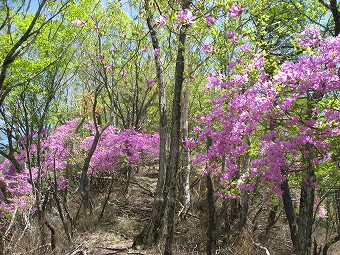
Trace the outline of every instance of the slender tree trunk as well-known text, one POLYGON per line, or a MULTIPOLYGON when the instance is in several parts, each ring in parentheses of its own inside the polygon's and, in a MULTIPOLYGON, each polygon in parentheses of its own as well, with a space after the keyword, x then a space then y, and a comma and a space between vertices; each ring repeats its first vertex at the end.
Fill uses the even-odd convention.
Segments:
POLYGON ((248 192, 244 191, 243 190, 241 194, 240 205, 240 214, 239 229, 241 229, 245 227, 247 220, 249 205, 249 196, 248 192))
POLYGON ((337 0, 330 0, 330 4, 329 6, 332 13, 333 18, 334 22, 334 30, 335 36, 338 36, 340 33, 340 14, 337 2, 337 0))
MULTIPOLYGON (((181 139, 180 131, 181 109, 181 101, 182 89, 184 78, 184 56, 186 36, 186 26, 182 26, 180 32, 178 40, 178 48, 176 61, 175 74, 175 80, 173 101, 172 110, 172 123, 171 134, 170 153, 170 157, 167 170, 166 179, 166 189, 168 189, 168 195, 167 199, 168 203, 167 220, 167 231, 164 255, 172 255, 172 249, 174 229, 175 204, 176 200, 176 181, 179 163, 179 159, 180 137, 181 139)), ((183 5, 184 9, 188 7, 183 5)))
POLYGON ((111 176, 110 186, 106 197, 104 202, 102 208, 101 212, 98 218, 98 221, 101 220, 104 214, 105 209, 110 197, 110 195, 112 191, 114 179, 114 173, 112 173, 111 176))
MULTIPOLYGON (((299 212, 298 227, 298 255, 304 255, 311 252, 312 240, 313 213, 314 209, 315 187, 314 189, 315 176, 314 169, 312 165, 312 161, 315 155, 313 145, 308 142, 304 147, 305 155, 304 162, 306 166, 306 172, 305 176, 301 181, 301 191, 299 212)), ((313 97, 314 99, 314 92, 307 94, 306 120, 311 120, 313 117, 312 110, 314 106, 313 97)))
POLYGON ((312 237, 311 239, 312 234, 313 218, 314 195, 314 189, 310 184, 302 183, 301 191, 300 208, 299 212, 298 231, 298 247, 299 255, 304 255, 310 252, 311 247, 312 243, 312 237))
MULTIPOLYGON (((206 253, 207 255, 211 255, 215 254, 216 250, 216 228, 215 213, 214 190, 212 177, 212 173, 210 172, 206 177, 206 184, 207 190, 206 195, 206 199, 208 211, 208 223, 206 235, 207 236, 206 247, 206 253)), ((209 148, 212 144, 212 139, 209 137, 207 141, 207 151, 209 148)))
POLYGON ((52 254, 55 254, 56 244, 56 232, 54 226, 51 224, 46 220, 45 221, 45 225, 47 226, 51 233, 51 239, 50 237, 51 242, 51 246, 52 254))
POLYGON ((91 160, 93 155, 94 154, 100 139, 101 135, 109 125, 109 124, 111 120, 103 127, 99 131, 99 125, 101 124, 101 120, 100 117, 96 111, 97 101, 102 88, 102 86, 98 86, 95 91, 94 102, 92 108, 92 115, 93 121, 95 128, 95 133, 94 138, 92 142, 91 147, 84 161, 84 163, 81 170, 82 170, 81 174, 79 191, 82 199, 82 202, 86 210, 86 208, 90 208, 92 214, 92 209, 88 190, 86 190, 87 182, 87 175, 90 165, 91 160))
POLYGON ((339 241, 340 241, 340 234, 338 234, 338 235, 329 240, 328 240, 323 249, 323 255, 327 255, 328 251, 329 248, 334 244, 339 241))
POLYGON ((289 225, 291 238, 294 250, 296 251, 298 250, 297 227, 296 218, 292 200, 290 191, 289 189, 288 180, 285 180, 281 185, 282 194, 282 198, 285 212, 288 222, 289 225))
MULTIPOLYGON (((248 192, 244 191, 242 191, 240 201, 240 214, 239 229, 241 229, 245 227, 247 220, 249 205, 249 196, 248 192)), ((242 166, 243 171, 245 172, 249 171, 250 162, 250 158, 249 153, 246 153, 243 159, 242 166)), ((249 137, 244 138, 246 139, 249 145, 250 145, 250 142, 249 137)))
POLYGON ((270 210, 268 215, 266 229, 266 234, 268 234, 269 230, 274 226, 277 213, 278 209, 278 205, 274 205, 270 210))
POLYGON ((0 255, 4 255, 5 254, 4 251, 5 253, 5 248, 3 234, 0 229, 0 255))
MULTIPOLYGON (((307 168, 306 178, 302 180, 301 185, 301 192, 299 213, 298 228, 298 247, 299 255, 304 255, 307 253, 309 253, 312 245, 312 237, 311 239, 312 234, 314 203, 314 193, 315 189, 312 184, 315 180, 315 176, 313 168, 310 164, 307 168)), ((311 145, 307 143, 307 151, 311 153, 311 145)))
MULTIPOLYGON (((180 216, 184 218, 186 216, 189 209, 191 200, 190 187, 190 172, 191 168, 190 163, 190 153, 189 149, 184 146, 183 147, 182 157, 181 178, 181 199, 183 207, 182 211, 180 216)), ((182 124, 181 122, 182 130, 182 139, 184 139, 188 137, 188 105, 189 91, 189 87, 187 86, 183 94, 182 103, 183 101, 182 108, 182 120, 181 118, 182 124)))
POLYGON ((216 231, 215 212, 214 193, 213 182, 211 177, 211 173, 209 173, 206 177, 207 192, 206 192, 208 211, 208 220, 207 235, 206 250, 206 254, 209 255, 214 255, 216 251, 216 231))
MULTIPOLYGON (((165 182, 167 169, 166 166, 167 160, 166 162, 167 155, 166 148, 167 142, 168 126, 166 102, 166 90, 163 67, 161 63, 159 55, 154 55, 154 58, 156 67, 157 83, 159 87, 159 107, 160 121, 159 134, 160 138, 159 159, 159 172, 152 213, 150 220, 141 232, 135 237, 133 245, 135 247, 139 245, 143 245, 149 247, 158 242, 162 234, 163 229, 166 204, 165 182)), ((145 2, 146 13, 150 13, 147 19, 148 28, 150 32, 153 48, 154 49, 159 49, 160 47, 156 31, 154 29, 153 16, 149 8, 149 1, 147 0, 145 2)))
POLYGON ((97 130, 95 134, 95 136, 90 149, 84 161, 84 166, 83 164, 80 182, 80 189, 79 189, 82 200, 83 205, 87 208, 90 207, 89 196, 87 189, 86 191, 87 181, 87 176, 88 170, 90 166, 90 162, 93 155, 97 147, 100 137, 100 132, 97 130))

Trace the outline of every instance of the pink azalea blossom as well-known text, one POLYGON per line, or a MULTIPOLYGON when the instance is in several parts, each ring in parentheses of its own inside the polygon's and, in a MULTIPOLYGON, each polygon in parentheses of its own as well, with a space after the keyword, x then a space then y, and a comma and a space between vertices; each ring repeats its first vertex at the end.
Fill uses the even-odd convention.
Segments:
POLYGON ((265 58, 263 57, 255 57, 254 60, 254 62, 253 62, 256 67, 258 68, 262 68, 265 64, 265 58))
POLYGON ((237 62, 236 61, 232 61, 228 63, 227 68, 230 69, 234 68, 236 66, 237 62))
POLYGON ((124 70, 120 72, 120 76, 125 77, 127 75, 127 71, 125 70, 124 70))
POLYGON ((230 39, 236 38, 235 37, 235 33, 233 31, 229 30, 226 32, 227 37, 230 39))
POLYGON ((205 19, 206 24, 210 24, 215 23, 217 19, 212 15, 208 15, 205 19))
POLYGON ((249 53, 250 51, 250 45, 248 44, 244 44, 241 46, 241 50, 245 53, 249 53))
POLYGON ((148 46, 144 45, 142 49, 142 52, 147 52, 148 50, 148 46))
POLYGON ((212 73, 209 73, 207 80, 208 82, 205 88, 206 91, 209 91, 211 88, 221 84, 221 75, 219 73, 216 75, 212 73))
POLYGON ((150 90, 151 89, 153 88, 155 84, 155 80, 151 78, 152 79, 147 80, 147 84, 150 90))
POLYGON ((233 4, 229 7, 228 11, 228 15, 231 17, 237 17, 241 15, 243 11, 241 7, 237 4, 233 4))
POLYGON ((297 42, 301 47, 305 49, 312 46, 316 45, 320 42, 322 38, 320 33, 320 29, 317 27, 316 26, 312 26, 307 28, 298 35, 298 38, 297 42))
POLYGON ((185 24, 189 25, 195 23, 195 18, 190 10, 186 9, 185 9, 181 11, 179 15, 177 15, 177 19, 176 22, 178 23, 185 24))
POLYGON ((231 39, 231 41, 235 44, 239 43, 238 42, 236 35, 233 31, 230 30, 229 29, 226 33, 227 38, 230 39, 231 39))
POLYGON ((82 20, 77 19, 72 22, 73 26, 79 27, 82 26, 86 25, 86 22, 82 20))
POLYGON ((112 71, 113 69, 113 65, 111 64, 107 65, 106 64, 105 69, 107 69, 108 71, 112 71))
POLYGON ((214 53, 216 53, 216 50, 215 49, 210 42, 205 42, 202 44, 202 48, 203 52, 214 53))
POLYGON ((167 24, 167 20, 165 19, 168 17, 161 15, 157 21, 156 19, 156 23, 160 26, 163 26, 167 24))
POLYGON ((153 54, 155 55, 159 55, 160 54, 160 50, 161 49, 157 48, 153 50, 153 54))

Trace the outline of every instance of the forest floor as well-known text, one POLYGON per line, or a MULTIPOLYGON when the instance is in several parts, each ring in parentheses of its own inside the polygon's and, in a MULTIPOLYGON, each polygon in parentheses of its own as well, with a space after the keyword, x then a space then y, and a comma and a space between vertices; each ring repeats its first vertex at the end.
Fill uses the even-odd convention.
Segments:
MULTIPOLYGON (((19 243, 12 242, 16 249, 9 249, 7 254, 20 255, 32 254, 37 255, 47 254, 68 255, 98 255, 127 254, 156 255, 161 254, 161 245, 148 250, 138 249, 132 249, 133 238, 140 232, 147 222, 151 214, 157 179, 157 170, 154 166, 141 170, 133 176, 129 185, 128 192, 125 191, 125 182, 117 176, 113 184, 109 199, 102 218, 98 220, 99 215, 108 190, 107 185, 92 197, 94 207, 91 214, 83 215, 79 219, 73 234, 72 242, 67 242, 57 213, 49 218, 50 222, 56 227, 57 233, 56 240, 57 248, 53 254, 49 246, 38 248, 38 237, 34 238, 34 230, 26 232, 19 243)), ((250 208, 246 230, 232 229, 237 235, 230 237, 227 245, 219 249, 216 254, 223 255, 292 255, 288 225, 281 207, 278 210, 275 225, 269 230, 265 231, 262 225, 268 219, 268 207, 259 208, 259 204, 254 202, 250 208)), ((199 197, 197 190, 202 190, 202 187, 197 187, 192 190, 193 203, 192 208, 186 219, 181 219, 177 216, 175 232, 174 255, 198 255, 205 254, 206 226, 206 212, 205 197, 199 197)), ((340 255, 340 245, 335 245, 329 250, 328 255, 340 255)), ((217 206, 217 227, 221 224, 218 217, 221 212, 221 206, 217 206)), ((77 199, 75 195, 73 210, 76 210, 77 199)), ((322 243, 321 236, 316 235, 317 241, 322 243)), ((220 243, 218 240, 218 248, 220 243)))
MULTIPOLYGON (((112 193, 103 218, 100 223, 87 221, 78 223, 85 229, 78 229, 79 233, 74 241, 73 247, 67 254, 77 255, 76 251, 86 251, 86 254, 97 255, 122 254, 135 254, 154 255, 162 254, 160 246, 147 250, 135 250, 131 248, 133 242, 133 238, 142 230, 143 226, 147 223, 151 213, 154 198, 152 193, 155 191, 157 179, 157 172, 156 168, 145 168, 133 176, 127 194, 124 190, 125 186, 119 181, 113 185, 114 189, 112 193)), ((206 220, 206 212, 205 197, 201 198, 196 197, 193 191, 194 204, 193 208, 186 219, 176 219, 174 253, 179 255, 186 254, 206 254, 205 250, 206 220)), ((287 226, 284 232, 280 225, 280 245, 277 238, 269 238, 264 242, 268 245, 268 248, 253 239, 254 237, 246 231, 233 240, 228 247, 219 250, 217 254, 224 255, 266 255, 266 249, 272 255, 292 255, 287 226)))

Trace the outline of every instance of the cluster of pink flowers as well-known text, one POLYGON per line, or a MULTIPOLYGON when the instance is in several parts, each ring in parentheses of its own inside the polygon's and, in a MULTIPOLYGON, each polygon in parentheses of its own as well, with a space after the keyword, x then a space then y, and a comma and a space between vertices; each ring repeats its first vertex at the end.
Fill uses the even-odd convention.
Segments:
POLYGON ((205 19, 206 24, 209 24, 207 25, 215 23, 217 20, 213 15, 208 15, 205 19))
POLYGON ((202 48, 203 52, 208 53, 216 53, 216 49, 213 47, 212 43, 208 42, 204 42, 202 45, 202 48))
POLYGON ((241 7, 237 4, 233 4, 229 7, 228 11, 228 15, 231 17, 237 17, 241 15, 243 11, 241 7))
POLYGON ((124 70, 120 72, 120 76, 123 77, 125 77, 127 74, 128 73, 127 70, 124 70))
POLYGON ((111 71, 113 70, 113 65, 111 64, 107 65, 105 67, 106 70, 111 71))
POLYGON ((154 49, 153 50, 153 54, 155 55, 159 55, 160 53, 160 49, 158 48, 154 49))
POLYGON ((78 19, 77 19, 72 22, 73 26, 80 27, 81 26, 85 26, 86 24, 86 22, 82 20, 78 19))
POLYGON ((156 23, 160 26, 165 26, 167 23, 167 19, 166 21, 167 17, 162 15, 161 15, 157 21, 156 19, 156 23))
MULTIPOLYGON (((158 134, 139 133, 132 129, 122 131, 110 125, 102 134, 96 150, 91 160, 90 164, 91 166, 89 174, 96 174, 102 172, 111 172, 122 167, 127 164, 136 164, 145 157, 154 158, 158 157, 158 143, 159 138, 158 134)), ((89 136, 83 140, 81 148, 85 151, 88 151, 91 147, 94 136, 89 136)))
POLYGON ((182 24, 190 25, 195 23, 195 18, 190 10, 186 9, 185 9, 181 11, 179 15, 177 15, 177 17, 176 22, 182 24))
MULTIPOLYGON (((210 165, 202 173, 213 172, 220 176, 220 183, 227 196, 237 197, 241 190, 252 191, 258 187, 281 195, 280 184, 288 177, 283 173, 286 168, 292 171, 306 167, 304 159, 309 156, 305 148, 308 143, 316 149, 316 153, 310 163, 315 167, 330 160, 330 140, 340 134, 340 113, 326 104, 313 104, 312 115, 303 117, 296 115, 297 108, 308 107, 307 100, 316 101, 321 100, 324 95, 338 93, 340 89, 340 79, 338 71, 340 60, 340 37, 321 38, 318 31, 314 29, 308 29, 300 35, 302 45, 313 45, 314 50, 309 56, 305 55, 301 57, 295 63, 286 61, 272 79, 262 70, 265 60, 262 56, 255 57, 247 63, 238 63, 243 66, 242 73, 235 73, 232 78, 225 81, 220 77, 210 73, 208 77, 208 88, 219 86, 225 88, 221 95, 212 101, 213 111, 199 118, 202 128, 199 132, 195 129, 197 136, 196 140, 188 143, 191 147, 205 143, 207 136, 214 140, 208 151, 197 155, 194 160, 195 164, 210 165), (258 72, 258 81, 251 84, 247 75, 250 70, 258 72), (246 155, 251 159, 247 166, 240 164, 246 155), (221 173, 221 164, 225 170, 221 173)), ((317 188, 316 180, 308 180, 307 184, 317 188)))
MULTIPOLYGON (((42 140, 41 147, 40 166, 32 166, 31 170, 33 181, 35 182, 39 171, 42 180, 46 182, 44 185, 51 185, 52 189, 55 187, 59 190, 65 189, 68 185, 69 181, 66 177, 65 173, 66 169, 72 168, 79 168, 82 164, 92 144, 94 129, 94 125, 90 122, 79 129, 80 119, 73 119, 58 127, 42 140), (51 178, 55 171, 56 177, 51 178)), ((159 138, 158 134, 139 133, 132 129, 122 131, 110 125, 102 134, 95 152, 91 160, 89 174, 95 175, 100 172, 111 172, 123 167, 128 164, 137 164, 145 158, 154 159, 158 157, 159 138)), ((7 201, 0 200, 0 213, 5 212, 10 213, 17 207, 25 211, 32 209, 34 206, 34 197, 30 180, 29 170, 26 168, 18 172, 10 161, 6 159, 0 166, 0 175, 7 184, 7 201)), ((16 157, 17 161, 24 166, 27 161, 26 150, 22 150, 16 157)), ((31 162, 35 162, 37 152, 37 148, 36 144, 32 144, 29 149, 31 162)))
POLYGON ((147 80, 147 84, 150 90, 151 89, 156 85, 154 84, 156 84, 154 79, 150 78, 152 79, 147 80))

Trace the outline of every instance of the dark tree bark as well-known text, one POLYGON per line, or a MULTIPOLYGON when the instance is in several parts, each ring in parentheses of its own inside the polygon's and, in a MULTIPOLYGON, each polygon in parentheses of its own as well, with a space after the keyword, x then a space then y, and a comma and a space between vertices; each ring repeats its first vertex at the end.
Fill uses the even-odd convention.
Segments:
POLYGON ((330 10, 331 10, 334 22, 334 32, 335 36, 338 36, 340 33, 340 14, 337 2, 337 0, 330 0, 330 10))
MULTIPOLYGON (((240 214, 239 229, 241 229, 245 227, 247 220, 249 205, 249 196, 248 192, 244 191, 242 191, 240 201, 240 214)), ((244 156, 242 164, 243 171, 246 172, 249 170, 250 160, 249 152, 248 154, 247 152, 244 156)), ((246 139, 249 145, 250 145, 249 137, 244 138, 246 139)))
POLYGON ((81 196, 83 205, 87 208, 91 208, 91 204, 89 198, 89 193, 86 188, 87 184, 87 175, 92 157, 96 149, 100 139, 101 135, 109 125, 111 121, 111 119, 100 131, 98 126, 96 109, 98 97, 102 88, 101 86, 100 86, 96 88, 92 110, 92 116, 95 128, 95 132, 93 141, 92 142, 91 147, 84 161, 84 163, 81 170, 82 170, 81 174, 79 191, 81 196))
MULTIPOLYGON (((303 179, 301 186, 301 193, 299 213, 298 230, 298 250, 300 255, 304 255, 310 251, 312 244, 312 235, 313 217, 314 195, 314 189, 310 183, 306 183, 303 179)), ((309 178, 309 180, 315 180, 314 172, 310 166, 307 170, 306 178, 309 178)))
MULTIPOLYGON (((180 214, 181 217, 185 218, 188 212, 190 205, 191 200, 190 187, 190 172, 191 168, 190 161, 190 151, 183 145, 181 166, 180 191, 181 201, 183 207, 180 214)), ((189 101, 188 103, 189 93, 189 87, 187 86, 182 96, 182 116, 181 120, 182 132, 182 139, 187 138, 189 134, 188 129, 188 107, 189 101)))
POLYGON ((4 252, 5 247, 4 246, 4 241, 3 234, 0 230, 0 255, 4 255, 5 253, 4 254, 5 250, 4 252))
MULTIPOLYGON (((301 181, 301 191, 299 212, 297 237, 298 241, 298 255, 304 255, 311 252, 312 240, 312 233, 313 219, 315 191, 313 184, 315 181, 315 176, 314 169, 312 165, 312 161, 315 153, 312 144, 307 143, 304 147, 306 154, 305 158, 303 160, 306 167, 306 172, 305 176, 301 181)), ((314 106, 313 98, 315 93, 307 94, 306 120, 311 120, 313 117, 312 110, 314 106)))
MULTIPOLYGON (((166 208, 166 203, 165 182, 167 169, 166 166, 166 149, 168 129, 168 124, 166 102, 166 90, 163 67, 161 63, 159 55, 154 55, 154 59, 156 67, 157 82, 159 87, 159 107, 160 121, 159 134, 160 138, 159 159, 159 172, 152 213, 150 220, 139 235, 135 237, 133 246, 142 245, 149 247, 158 242, 163 230, 165 210, 166 208)), ((148 15, 147 20, 148 28, 150 32, 153 48, 159 50, 160 46, 156 31, 154 29, 153 16, 149 8, 149 1, 145 0, 145 7, 148 15)))
POLYGON ((285 180, 281 185, 282 194, 282 198, 285 212, 288 222, 289 225, 291 238, 293 245, 294 250, 297 251, 298 240, 297 237, 297 230, 298 232, 297 226, 295 213, 292 200, 290 191, 289 189, 288 180, 285 180))
MULTIPOLYGON (((206 199, 208 211, 208 223, 206 235, 207 236, 206 245, 206 253, 207 255, 211 255, 215 254, 216 250, 216 228, 215 213, 214 190, 213 183, 212 176, 211 178, 212 173, 209 173, 206 177, 206 184, 207 190, 206 195, 206 199)), ((211 138, 208 138, 207 143, 207 151, 212 144, 212 142, 211 138)))
POLYGON ((51 243, 51 249, 53 253, 54 253, 54 252, 56 248, 56 232, 54 227, 46 220, 45 221, 45 225, 47 226, 51 233, 51 239, 50 237, 51 243))
POLYGON ((340 31, 340 14, 337 2, 337 0, 329 0, 329 4, 326 3, 325 0, 319 0, 319 4, 320 3, 326 8, 330 10, 332 14, 334 22, 334 34, 335 36, 339 35, 340 31))
POLYGON ((207 255, 211 255, 215 254, 216 250, 216 231, 215 212, 214 193, 213 182, 211 177, 211 173, 209 173, 206 177, 207 192, 206 194, 207 198, 208 214, 208 221, 207 236, 206 249, 206 253, 207 255))
POLYGON ((266 232, 267 234, 269 230, 275 225, 277 212, 278 210, 278 205, 274 205, 270 210, 268 215, 266 228, 266 232))
MULTIPOLYGON (((167 231, 164 255, 172 255, 172 249, 174 226, 175 207, 176 197, 176 181, 179 164, 179 159, 180 137, 181 139, 180 131, 181 109, 181 99, 182 89, 184 78, 184 56, 186 36, 186 26, 182 26, 179 34, 177 56, 176 60, 175 75, 175 81, 173 98, 172 113, 172 121, 170 149, 170 154, 167 171, 166 178, 166 188, 168 191, 168 195, 167 199, 168 203, 167 220, 167 231)), ((189 6, 183 6, 183 10, 189 6)))
POLYGON ((327 241, 327 242, 323 249, 323 255, 327 255, 328 251, 328 250, 330 247, 330 246, 339 241, 340 241, 340 234, 338 234, 338 235, 331 239, 332 240, 327 241))

